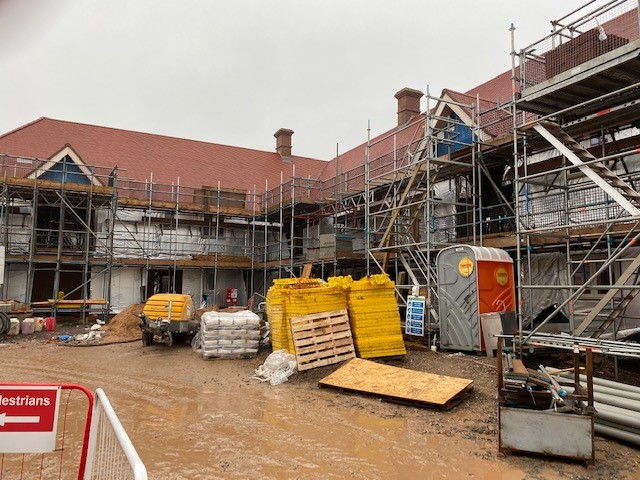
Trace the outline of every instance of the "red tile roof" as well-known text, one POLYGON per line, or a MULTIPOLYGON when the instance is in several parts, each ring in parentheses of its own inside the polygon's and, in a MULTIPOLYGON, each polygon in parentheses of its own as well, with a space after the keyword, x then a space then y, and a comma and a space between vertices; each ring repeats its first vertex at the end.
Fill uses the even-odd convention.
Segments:
MULTIPOLYGON (((304 157, 293 156, 293 163, 284 162, 276 153, 96 126, 43 118, 0 136, 0 153, 47 159, 69 143, 87 164, 112 168, 116 165, 127 170, 120 175, 145 181, 153 171, 154 182, 173 183, 179 175, 181 184, 197 188, 202 185, 216 186, 219 179, 222 187, 250 190, 256 185, 257 191, 262 192, 267 178, 270 190, 279 185, 281 171, 288 180, 292 173, 292 164, 296 166, 296 177, 319 178, 324 181, 333 180, 339 168, 343 178, 349 171, 349 191, 364 187, 364 163, 366 143, 357 146, 328 162, 304 157)), ((481 125, 487 134, 495 136, 512 131, 512 122, 510 114, 495 108, 497 104, 509 102, 512 96, 511 69, 463 93, 445 89, 442 95, 462 104, 476 103, 480 97, 481 125)), ((374 138, 370 154, 372 173, 375 177, 376 165, 391 161, 394 131, 398 146, 404 146, 422 135, 422 123, 408 128, 394 128, 374 138)), ((632 39, 639 38, 635 9, 603 24, 608 33, 626 36, 632 39)))
POLYGON ((290 178, 295 164, 295 176, 317 178, 326 165, 325 161, 305 157, 293 156, 291 161, 284 161, 277 153, 145 133, 58 120, 44 117, 0 136, 0 154, 43 159, 49 159, 68 143, 87 165, 112 169, 117 165, 121 170, 117 176, 144 181, 150 178, 152 171, 154 183, 173 184, 180 178, 180 185, 198 188, 204 185, 216 187, 219 180, 222 188, 238 189, 251 192, 255 184, 258 193, 264 191, 266 178, 270 189, 279 184, 282 171, 285 179, 290 178))
MULTIPOLYGON (((476 101, 475 100, 477 94, 481 99, 491 103, 492 105, 496 105, 497 102, 504 103, 512 100, 512 92, 511 69, 510 69, 493 78, 463 93, 476 101)), ((517 71, 515 75, 519 75, 517 71)))
MULTIPOLYGON (((423 115, 415 115, 407 126, 394 128, 371 139, 369 152, 371 176, 373 178, 388 172, 388 168, 381 171, 383 165, 393 165, 393 160, 394 132, 396 137, 395 144, 399 151, 395 158, 400 161, 405 147, 410 144, 414 145, 424 135, 424 122, 418 122, 423 115)), ((338 167, 344 181, 344 175, 349 171, 349 190, 354 190, 359 186, 364 187, 364 164, 367 142, 351 149, 328 162, 321 175, 321 179, 325 181, 335 177, 338 167), (352 180, 357 175, 361 176, 360 181, 352 180)))

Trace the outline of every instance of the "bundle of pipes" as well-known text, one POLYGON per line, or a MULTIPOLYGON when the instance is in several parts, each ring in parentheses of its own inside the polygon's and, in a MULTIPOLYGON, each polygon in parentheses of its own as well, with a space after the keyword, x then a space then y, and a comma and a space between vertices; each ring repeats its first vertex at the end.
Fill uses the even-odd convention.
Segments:
MULTIPOLYGON (((640 445, 640 387, 593 377, 594 405, 597 411, 595 415, 595 431, 599 434, 640 445)), ((564 385, 566 391, 572 394, 573 388, 567 385, 574 382, 571 373, 562 373, 556 376, 559 383, 564 385)), ((580 375, 580 382, 586 382, 586 376, 580 375)))

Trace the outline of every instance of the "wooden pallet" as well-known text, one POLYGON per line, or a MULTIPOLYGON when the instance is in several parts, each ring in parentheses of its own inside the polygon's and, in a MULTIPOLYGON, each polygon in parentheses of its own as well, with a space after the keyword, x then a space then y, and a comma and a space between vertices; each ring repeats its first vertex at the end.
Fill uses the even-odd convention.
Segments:
POLYGON ((306 370, 337 363, 354 358, 355 352, 347 310, 339 310, 295 317, 291 318, 291 330, 299 371, 306 370))
POLYGON ((410 370, 382 364, 367 360, 355 358, 319 382, 320 386, 336 388, 342 391, 353 392, 379 396, 385 400, 424 407, 432 407, 445 410, 449 410, 462 401, 472 388, 473 380, 445 376, 410 370))

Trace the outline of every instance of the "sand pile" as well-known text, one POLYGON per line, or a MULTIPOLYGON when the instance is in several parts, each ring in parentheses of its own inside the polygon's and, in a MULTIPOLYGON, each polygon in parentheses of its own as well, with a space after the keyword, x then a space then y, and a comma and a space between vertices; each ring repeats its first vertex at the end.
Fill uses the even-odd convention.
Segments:
POLYGON ((139 325, 140 320, 138 315, 142 312, 145 304, 133 304, 112 318, 109 323, 109 324, 102 328, 107 332, 104 341, 126 340, 141 339, 141 331, 139 325))

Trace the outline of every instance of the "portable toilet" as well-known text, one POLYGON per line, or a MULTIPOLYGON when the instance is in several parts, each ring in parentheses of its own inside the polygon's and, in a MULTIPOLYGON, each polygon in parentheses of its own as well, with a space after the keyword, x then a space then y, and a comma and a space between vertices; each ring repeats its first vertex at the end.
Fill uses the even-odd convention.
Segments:
POLYGON ((480 319, 481 314, 493 312, 515 312, 515 289, 513 261, 506 251, 495 248, 462 245, 448 247, 440 251, 436 259, 436 265, 438 284, 438 301, 441 348, 469 351, 484 351, 484 345, 480 319))

